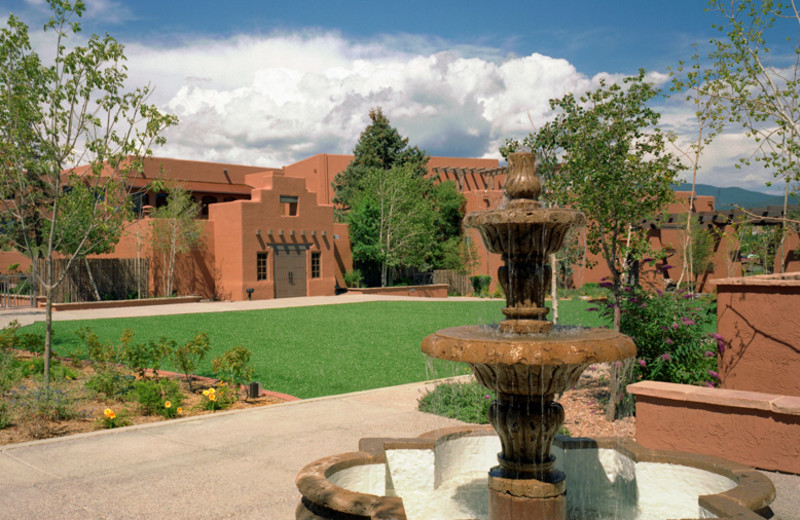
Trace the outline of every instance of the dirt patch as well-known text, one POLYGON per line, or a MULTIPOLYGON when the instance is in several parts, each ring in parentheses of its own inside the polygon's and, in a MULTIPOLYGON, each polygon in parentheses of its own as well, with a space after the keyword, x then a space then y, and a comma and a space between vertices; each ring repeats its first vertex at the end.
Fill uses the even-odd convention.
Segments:
POLYGON ((576 387, 564 393, 557 401, 563 406, 565 413, 564 427, 568 429, 571 437, 635 437, 635 417, 626 417, 613 421, 606 420, 604 405, 607 401, 609 393, 608 381, 609 375, 608 365, 600 364, 590 366, 582 375, 576 387))
MULTIPOLYGON (((15 409, 15 404, 20 395, 31 389, 41 385, 41 376, 27 377, 16 382, 10 397, 5 399, 11 408, 13 424, 0 431, 0 445, 4 445, 87 432, 103 429, 102 419, 105 410, 109 408, 129 425, 142 424, 170 420, 158 415, 145 415, 140 413, 138 405, 134 400, 107 400, 85 388, 85 384, 95 373, 89 362, 60 359, 58 361, 68 374, 67 378, 53 377, 52 388, 67 396, 79 416, 73 419, 58 421, 42 421, 23 416, 15 409)), ((185 397, 178 417, 186 417, 216 413, 201 409, 200 405, 203 400, 202 391, 218 384, 214 379, 195 377, 193 381, 193 391, 189 392, 189 387, 186 379, 173 373, 160 372, 159 377, 178 381, 185 397)), ((245 399, 242 391, 240 399, 224 410, 232 410, 277 404, 296 399, 289 396, 263 392, 259 398, 245 399)), ((34 363, 34 356, 29 353, 18 353, 16 357, 24 363, 34 363)))

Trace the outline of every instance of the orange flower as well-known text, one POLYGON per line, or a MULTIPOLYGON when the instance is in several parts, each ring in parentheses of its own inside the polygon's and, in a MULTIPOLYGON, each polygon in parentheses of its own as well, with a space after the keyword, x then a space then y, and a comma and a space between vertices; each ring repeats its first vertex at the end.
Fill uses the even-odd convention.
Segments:
POLYGON ((115 419, 116 415, 110 408, 106 408, 104 411, 104 415, 107 419, 111 420, 115 419))
POLYGON ((169 409, 172 405, 170 401, 165 401, 164 406, 164 407, 168 409, 168 407, 169 409))
POLYGON ((178 407, 177 409, 177 413, 180 414, 182 413, 182 407, 178 407))
POLYGON ((216 397, 214 393, 210 393, 208 396, 209 401, 215 401, 216 399, 216 397))

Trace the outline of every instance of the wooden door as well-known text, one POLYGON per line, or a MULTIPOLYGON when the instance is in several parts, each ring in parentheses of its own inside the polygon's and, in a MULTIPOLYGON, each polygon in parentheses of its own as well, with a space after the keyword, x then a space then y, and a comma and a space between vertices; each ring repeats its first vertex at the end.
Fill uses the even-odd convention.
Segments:
POLYGON ((298 245, 287 245, 274 248, 275 297, 278 298, 301 297, 307 295, 306 278, 306 253, 308 246, 298 245))

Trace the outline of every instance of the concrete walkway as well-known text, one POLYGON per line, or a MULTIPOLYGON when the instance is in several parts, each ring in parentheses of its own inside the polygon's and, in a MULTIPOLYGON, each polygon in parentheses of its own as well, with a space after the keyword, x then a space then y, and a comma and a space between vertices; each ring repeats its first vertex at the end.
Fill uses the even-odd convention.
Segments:
MULTIPOLYGON (((0 447, 0 519, 219 519, 292 519, 299 497, 294 482, 298 470, 320 457, 356 450, 360 437, 411 437, 459 422, 416 411, 416 402, 431 383, 417 383, 395 387, 183 419, 41 441, 0 447)), ((80 311, 54 312, 54 320, 65 320, 226 311, 385 300, 419 300, 415 298, 344 295, 338 296, 243 302, 216 302, 80 311)), ((800 476, 766 472, 778 489, 778 497, 772 507, 778 519, 800 520, 800 476)), ((0 328, 15 318, 25 325, 44 318, 41 310, 0 311, 0 328)))

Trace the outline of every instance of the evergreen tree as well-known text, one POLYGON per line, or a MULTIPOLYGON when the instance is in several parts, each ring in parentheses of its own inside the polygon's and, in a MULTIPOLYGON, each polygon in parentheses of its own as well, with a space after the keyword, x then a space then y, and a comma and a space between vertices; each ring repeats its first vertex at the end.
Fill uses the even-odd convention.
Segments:
POLYGON ((369 115, 371 122, 361 134, 358 142, 353 150, 354 158, 345 170, 336 175, 332 184, 334 191, 334 204, 342 210, 347 210, 352 206, 363 179, 369 171, 375 169, 388 171, 395 167, 406 166, 419 176, 424 176, 427 172, 428 155, 416 146, 410 147, 408 143, 408 139, 401 136, 378 107, 369 111, 369 115))

